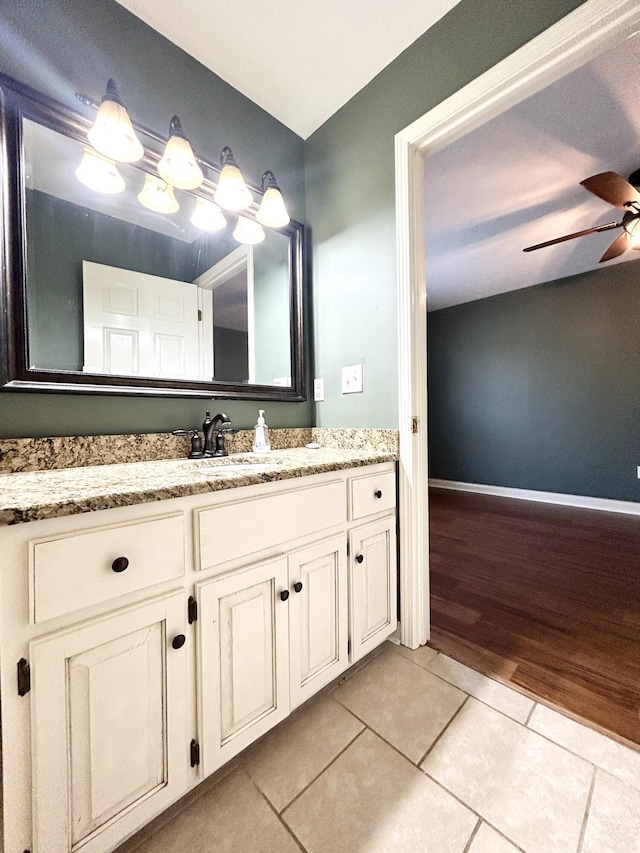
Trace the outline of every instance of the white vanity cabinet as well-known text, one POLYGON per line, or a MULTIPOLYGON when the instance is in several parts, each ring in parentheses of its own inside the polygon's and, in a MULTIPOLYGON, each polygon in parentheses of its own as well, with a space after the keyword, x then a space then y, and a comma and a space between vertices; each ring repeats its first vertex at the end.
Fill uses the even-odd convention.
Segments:
POLYGON ((107 853, 277 723, 389 635, 396 628, 395 464, 385 463, 32 522, 0 528, 1 686, 4 853, 107 853))

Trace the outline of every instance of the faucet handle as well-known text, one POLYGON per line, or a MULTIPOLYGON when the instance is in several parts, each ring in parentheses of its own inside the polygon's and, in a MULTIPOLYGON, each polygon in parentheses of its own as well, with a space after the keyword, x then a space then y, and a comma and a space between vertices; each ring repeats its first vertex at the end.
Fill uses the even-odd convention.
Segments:
POLYGON ((202 458, 203 454, 202 440, 197 430, 193 429, 180 429, 172 431, 172 434, 177 436, 182 435, 191 435, 191 450, 188 456, 189 459, 198 458, 202 458))

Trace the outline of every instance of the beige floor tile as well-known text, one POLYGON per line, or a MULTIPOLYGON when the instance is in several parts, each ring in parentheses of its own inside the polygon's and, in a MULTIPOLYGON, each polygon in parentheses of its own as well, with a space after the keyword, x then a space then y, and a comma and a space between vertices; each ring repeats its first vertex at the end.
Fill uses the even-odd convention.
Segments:
POLYGON ((423 769, 510 839, 529 853, 575 853, 578 844, 594 769, 588 763, 471 697, 423 763, 423 769))
POLYGON ((583 842, 582 853, 640 853, 640 793, 637 788, 627 785, 618 779, 602 770, 598 770, 583 842))
POLYGON ((242 762, 255 783, 267 797, 279 812, 316 777, 356 736, 363 729, 363 725, 341 705, 328 696, 322 696, 294 712, 291 717, 267 735, 246 754, 242 762))
POLYGON ((519 853, 518 849, 490 826, 483 822, 470 847, 468 853, 519 853))
POLYGON ((403 657, 390 650, 386 650, 332 694, 335 698, 411 760, 418 762, 465 700, 467 695, 449 685, 425 670, 410 663, 403 657))
POLYGON ((477 817, 370 731, 365 731, 282 815, 308 853, 462 853, 477 822, 477 817))
POLYGON ((624 782, 640 789, 640 751, 628 748, 606 736, 563 715, 538 703, 527 726, 622 780, 624 782))
POLYGON ((406 646, 398 645, 388 642, 387 647, 391 649, 408 660, 426 669, 429 663, 438 656, 437 650, 425 646, 421 646, 415 650, 410 649, 406 646))
POLYGON ((526 721, 534 705, 532 700, 513 690, 440 653, 427 667, 432 672, 455 686, 512 718, 522 723, 526 721))
POLYGON ((298 846, 264 799, 243 771, 239 770, 230 775, 140 846, 135 853, 180 853, 185 850, 197 853, 265 853, 300 853, 298 846))

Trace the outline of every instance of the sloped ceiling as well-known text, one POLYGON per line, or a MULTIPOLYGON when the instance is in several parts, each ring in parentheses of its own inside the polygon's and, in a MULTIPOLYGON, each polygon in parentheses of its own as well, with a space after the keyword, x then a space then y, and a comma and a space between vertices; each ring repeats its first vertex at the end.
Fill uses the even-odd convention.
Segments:
POLYGON ((399 54, 457 4, 458 0, 321 0, 280 0, 276 3, 259 0, 236 0, 232 3, 213 0, 118 0, 122 5, 262 107, 303 138, 309 136, 399 54))
MULTIPOLYGON (((429 311, 597 269, 599 259, 620 230, 596 234, 525 254, 522 248, 570 233, 621 219, 622 213, 579 186, 582 179, 604 171, 614 171, 626 178, 640 166, 640 36, 635 36, 425 160, 426 248, 428 299, 429 311)), ((640 252, 630 251, 603 266, 640 259, 640 252)))

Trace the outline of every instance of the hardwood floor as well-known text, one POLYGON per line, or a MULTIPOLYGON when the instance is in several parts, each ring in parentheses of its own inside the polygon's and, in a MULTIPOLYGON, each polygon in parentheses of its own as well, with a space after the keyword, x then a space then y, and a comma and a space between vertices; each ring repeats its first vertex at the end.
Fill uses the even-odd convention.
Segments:
POLYGON ((432 605, 432 629, 430 645, 461 662, 534 695, 604 730, 640 746, 640 517, 438 489, 430 489, 430 561, 432 605))

